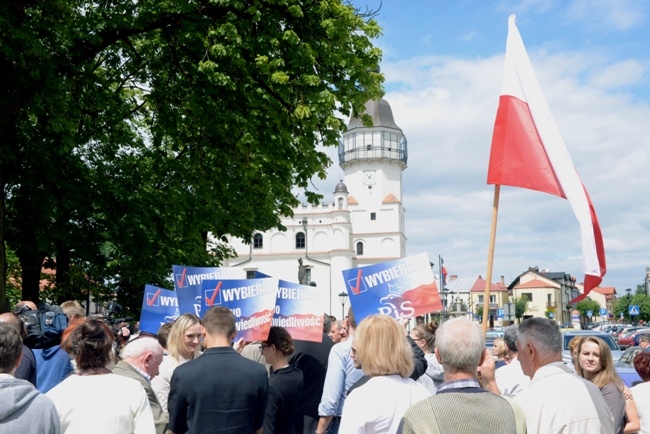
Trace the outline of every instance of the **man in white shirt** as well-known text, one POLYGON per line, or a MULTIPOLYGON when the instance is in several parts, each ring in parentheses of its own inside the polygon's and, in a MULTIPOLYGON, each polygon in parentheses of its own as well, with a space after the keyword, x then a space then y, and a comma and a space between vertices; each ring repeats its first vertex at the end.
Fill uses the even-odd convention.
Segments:
POLYGON ((517 334, 517 326, 511 326, 506 329, 503 338, 507 348, 508 359, 510 360, 508 364, 496 370, 495 375, 497 385, 502 396, 506 396, 513 398, 526 388, 530 382, 530 378, 524 374, 520 363, 518 359, 518 353, 516 344, 517 334))
POLYGON ((557 324, 547 318, 530 318, 520 324, 517 331, 517 339, 518 357, 524 373, 532 378, 529 386, 516 396, 515 400, 523 409, 526 415, 528 434, 575 434, 579 433, 602 434, 610 434, 614 432, 614 421, 607 404, 601 392, 594 384, 575 375, 562 360, 562 337, 557 324))

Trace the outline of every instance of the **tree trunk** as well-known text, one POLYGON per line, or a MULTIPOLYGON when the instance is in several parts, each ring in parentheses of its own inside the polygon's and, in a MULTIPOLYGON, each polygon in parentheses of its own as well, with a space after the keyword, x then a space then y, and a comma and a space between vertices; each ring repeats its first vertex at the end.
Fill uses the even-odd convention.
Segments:
POLYGON ((28 300, 32 301, 36 304, 38 304, 40 300, 40 283, 42 266, 45 255, 38 252, 30 248, 28 252, 22 249, 17 252, 19 258, 22 274, 22 300, 28 300))
POLYGON ((5 209, 6 198, 5 197, 5 183, 3 169, 0 165, 0 278, 0 313, 8 312, 10 308, 6 292, 7 272, 6 247, 4 233, 5 209))

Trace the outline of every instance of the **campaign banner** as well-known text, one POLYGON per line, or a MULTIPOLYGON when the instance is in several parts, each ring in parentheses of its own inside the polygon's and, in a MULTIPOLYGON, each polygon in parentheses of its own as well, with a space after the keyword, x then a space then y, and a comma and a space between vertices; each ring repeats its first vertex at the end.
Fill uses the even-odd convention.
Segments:
POLYGON ((266 340, 269 333, 275 309, 276 296, 278 289, 278 278, 261 278, 259 279, 240 279, 202 280, 201 311, 205 312, 213 306, 221 306, 231 309, 235 316, 237 333, 235 341, 242 338, 246 341, 266 340))
POLYGON ((246 272, 243 268, 229 267, 200 267, 172 265, 174 284, 178 299, 179 306, 181 313, 194 313, 201 318, 202 281, 208 279, 244 279, 246 276, 246 272))
POLYGON ((176 292, 150 285, 145 285, 144 295, 140 319, 140 330, 146 332, 156 334, 163 323, 173 321, 180 315, 178 301, 176 292))
POLYGON ((367 316, 380 313, 393 316, 397 319, 411 317, 441 310, 442 304, 427 254, 423 253, 415 256, 368 266, 346 270, 342 272, 349 298, 357 323, 367 316))
POLYGON ((316 342, 322 342, 323 330, 323 313, 320 309, 325 294, 323 290, 315 287, 280 280, 278 289, 276 302, 272 325, 284 327, 294 339, 316 342))

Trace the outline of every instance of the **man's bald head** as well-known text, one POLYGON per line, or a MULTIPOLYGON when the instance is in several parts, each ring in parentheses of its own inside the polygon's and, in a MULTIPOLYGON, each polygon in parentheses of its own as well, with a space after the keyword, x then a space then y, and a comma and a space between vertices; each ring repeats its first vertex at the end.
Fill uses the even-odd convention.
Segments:
POLYGON ((14 313, 9 312, 0 314, 0 323, 5 323, 11 325, 21 335, 22 339, 26 339, 26 332, 23 323, 14 313))

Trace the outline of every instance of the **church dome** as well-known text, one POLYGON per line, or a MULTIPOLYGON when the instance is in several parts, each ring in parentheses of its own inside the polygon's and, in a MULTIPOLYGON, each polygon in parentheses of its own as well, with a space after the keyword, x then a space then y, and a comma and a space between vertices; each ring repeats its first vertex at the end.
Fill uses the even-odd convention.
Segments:
POLYGON ((334 194, 341 193, 343 193, 348 194, 348 190, 346 185, 345 185, 342 181, 338 183, 335 188, 334 194))
MULTIPOLYGON (((397 124, 395 123, 390 105, 384 98, 377 100, 371 100, 365 104, 365 113, 371 117, 373 122, 373 127, 382 127, 401 130, 397 124)), ((348 131, 357 128, 365 128, 360 118, 352 117, 349 122, 348 127, 348 131)))

